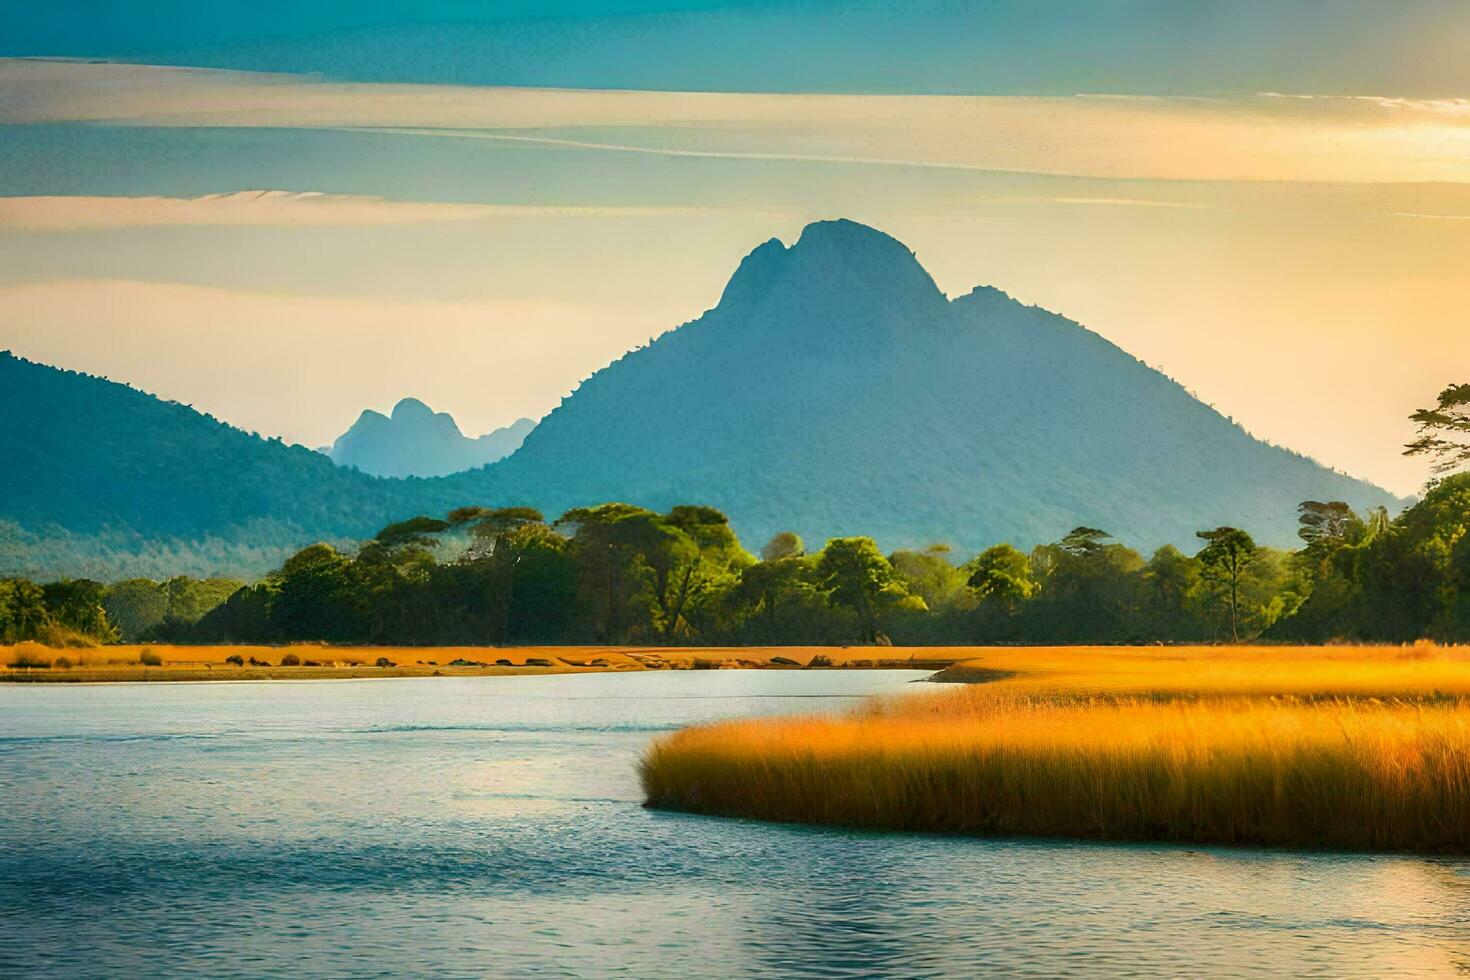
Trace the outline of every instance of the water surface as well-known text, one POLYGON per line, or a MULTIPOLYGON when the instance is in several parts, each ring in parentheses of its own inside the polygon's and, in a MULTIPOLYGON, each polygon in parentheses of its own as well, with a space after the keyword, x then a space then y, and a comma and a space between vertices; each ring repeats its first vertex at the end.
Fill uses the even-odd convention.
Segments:
POLYGON ((651 736, 687 723, 735 716, 837 710, 870 693, 904 691, 917 672, 706 672, 246 683, 0 686, 0 976, 690 976, 965 976, 979 973, 1166 976, 1210 974, 1410 976, 1470 973, 1470 863, 1439 859, 940 838, 797 828, 644 811, 633 766, 651 736))

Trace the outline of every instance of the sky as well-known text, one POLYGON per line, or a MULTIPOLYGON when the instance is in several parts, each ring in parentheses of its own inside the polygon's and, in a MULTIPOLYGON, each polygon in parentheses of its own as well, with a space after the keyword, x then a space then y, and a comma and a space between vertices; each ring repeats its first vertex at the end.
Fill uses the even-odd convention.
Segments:
POLYGON ((1428 470, 1398 451, 1413 433, 1405 417, 1449 383, 1470 380, 1470 91, 1470 9, 1459 3, 920 2, 884 4, 661 2, 196 3, 67 0, 0 12, 0 349, 116 379, 199 408, 245 429, 326 446, 363 411, 415 395, 474 434, 548 411, 594 369, 711 308, 743 254, 773 236, 791 242, 808 221, 844 215, 902 239, 952 296, 984 283, 1077 320, 1163 371, 1258 435, 1405 494, 1418 490, 1428 470))

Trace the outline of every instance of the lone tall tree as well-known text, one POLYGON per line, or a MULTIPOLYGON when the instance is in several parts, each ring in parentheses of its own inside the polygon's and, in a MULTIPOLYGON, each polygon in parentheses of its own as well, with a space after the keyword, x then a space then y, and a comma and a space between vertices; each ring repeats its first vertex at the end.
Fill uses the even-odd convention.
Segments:
POLYGON ((1241 577, 1245 570, 1256 558, 1258 549, 1252 537, 1245 531, 1231 527, 1220 527, 1213 530, 1197 532, 1197 536, 1207 542, 1198 555, 1203 577, 1221 588, 1229 610, 1232 642, 1239 642, 1239 590, 1241 577))
POLYGON ((1430 456, 1433 460, 1432 469, 1435 474, 1449 473, 1470 463, 1470 383, 1449 386, 1440 393, 1437 407, 1417 410, 1409 418, 1417 424, 1419 437, 1406 445, 1404 456, 1430 456))

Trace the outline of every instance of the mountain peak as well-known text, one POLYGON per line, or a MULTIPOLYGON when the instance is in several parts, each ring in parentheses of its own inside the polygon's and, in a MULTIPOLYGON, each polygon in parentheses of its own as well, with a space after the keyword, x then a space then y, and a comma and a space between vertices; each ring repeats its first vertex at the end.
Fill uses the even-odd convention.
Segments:
POLYGON ((778 239, 769 240, 747 254, 729 281, 719 304, 727 310, 774 299, 778 303, 787 302, 792 291, 822 298, 820 302, 865 308, 875 305, 918 304, 928 309, 945 298, 909 247, 884 232, 852 220, 839 218, 812 222, 804 227, 796 242, 788 248, 778 239))
POLYGON ((914 254, 902 242, 875 228, 847 218, 837 218, 814 221, 805 226, 793 248, 830 249, 847 251, 864 250, 885 250, 895 255, 912 258, 914 254))
POLYGON ((413 421, 433 417, 436 413, 422 401, 413 397, 403 397, 392 409, 391 416, 394 420, 413 421))
POLYGON ((466 437, 450 414, 437 412, 417 398, 404 397, 394 407, 389 417, 370 409, 363 412, 356 423, 334 442, 327 453, 338 465, 353 467, 375 476, 440 476, 475 468, 500 459, 517 450, 534 423, 524 419, 476 438, 466 437))
POLYGON ((1100 527, 1138 547, 1193 541, 1196 529, 1227 524, 1248 527, 1265 543, 1289 543, 1296 537, 1295 505, 1302 499, 1342 499, 1356 506, 1397 505, 1389 494, 1261 442, 1113 344, 1069 320, 984 286, 950 302, 902 242, 856 221, 811 223, 791 246, 771 239, 747 254, 716 310, 597 373, 541 422, 522 450, 465 484, 465 498, 527 501, 547 512, 604 500, 630 500, 656 509, 695 499, 726 510, 746 540, 757 541, 790 526, 812 540, 861 532, 895 548, 947 540, 974 552, 1003 540, 1024 547, 1058 538, 1077 525, 1100 527))

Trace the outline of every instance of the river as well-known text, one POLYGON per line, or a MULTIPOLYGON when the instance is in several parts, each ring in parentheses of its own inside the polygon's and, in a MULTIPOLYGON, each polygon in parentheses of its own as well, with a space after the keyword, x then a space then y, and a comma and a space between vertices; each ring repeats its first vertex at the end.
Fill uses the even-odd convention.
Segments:
POLYGON ((839 710, 865 694, 903 691, 920 673, 894 671, 705 671, 594 675, 183 684, 0 686, 0 976, 710 976, 1231 975, 1432 976, 1470 973, 1470 862, 1445 859, 891 835, 769 825, 645 811, 634 766, 650 737, 685 724, 733 716, 839 710))

